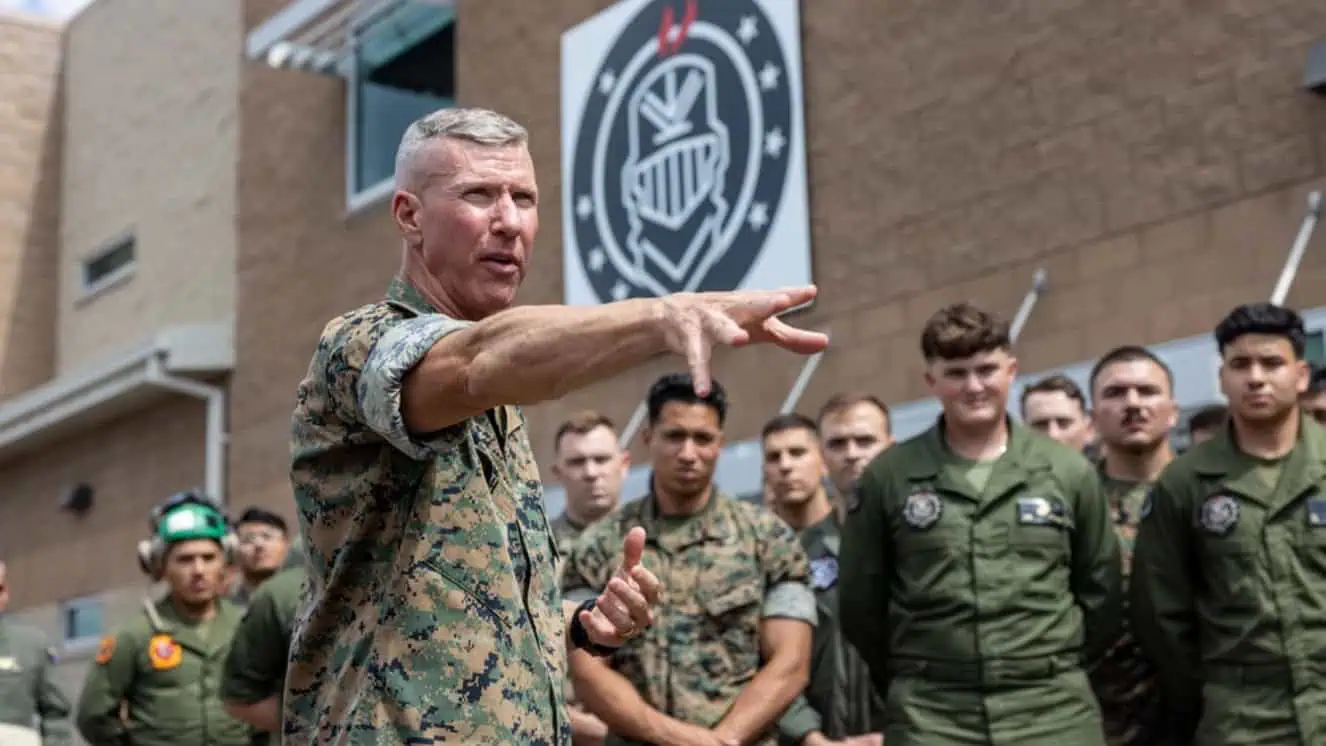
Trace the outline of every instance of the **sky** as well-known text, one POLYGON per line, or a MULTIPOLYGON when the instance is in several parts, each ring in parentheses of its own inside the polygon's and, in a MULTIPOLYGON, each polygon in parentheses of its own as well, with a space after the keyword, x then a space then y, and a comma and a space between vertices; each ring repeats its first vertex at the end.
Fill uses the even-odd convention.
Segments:
POLYGON ((38 16, 59 20, 66 20, 74 15, 92 0, 0 0, 0 13, 11 11, 19 11, 38 16))

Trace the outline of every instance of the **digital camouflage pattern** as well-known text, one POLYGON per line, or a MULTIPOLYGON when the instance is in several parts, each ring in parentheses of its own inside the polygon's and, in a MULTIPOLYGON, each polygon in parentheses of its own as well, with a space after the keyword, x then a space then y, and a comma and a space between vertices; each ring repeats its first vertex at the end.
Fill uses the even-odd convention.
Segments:
POLYGON ((571 743, 563 692, 566 626, 556 576, 558 557, 543 508, 541 482, 520 408, 504 406, 422 438, 408 434, 400 411, 401 379, 440 338, 467 325, 436 313, 416 290, 398 279, 389 286, 386 300, 335 318, 325 327, 298 395, 292 430, 292 481, 309 573, 307 595, 296 618, 284 701, 285 743, 359 746, 411 743, 557 745, 571 743))
POLYGON ((1104 738, 1099 707, 1083 667, 1116 641, 1121 617, 1121 556, 1110 513, 1095 468, 1078 452, 1011 421, 1006 450, 979 491, 969 480, 972 464, 951 454, 944 440, 942 418, 931 430, 882 452, 860 478, 854 509, 844 523, 839 570, 839 621, 845 637, 861 652, 886 703, 885 742, 891 746, 931 746, 984 743, 1024 746, 1103 746, 1104 738))
MULTIPOLYGON (((627 504, 587 529, 568 557, 563 582, 567 600, 576 601, 597 597, 620 564, 623 540, 633 526, 644 526, 648 536, 641 563, 658 577, 668 596, 655 610, 655 625, 621 647, 611 658, 611 667, 630 681, 652 708, 684 722, 705 727, 715 727, 760 667, 760 623, 764 617, 815 615, 808 587, 808 560, 794 533, 783 521, 760 507, 732 499, 715 491, 703 511, 685 518, 660 517, 653 495, 627 504), (795 583, 801 592, 788 594, 806 603, 806 607, 786 611, 770 607, 769 589, 795 583)), ((777 742, 773 727, 754 744, 769 746, 777 742)), ((608 743, 630 743, 612 735, 608 743)))
POLYGON ((51 678, 55 655, 44 633, 36 628, 14 623, 0 615, 0 723, 28 728, 37 719, 44 746, 70 746, 73 742, 70 701, 51 678))
POLYGON ((1135 636, 1157 668, 1169 717, 1180 720, 1201 714, 1194 741, 1202 746, 1233 744, 1320 744, 1326 741, 1326 525, 1326 430, 1304 417, 1296 446, 1284 459, 1270 464, 1242 453, 1227 429, 1175 459, 1158 480, 1138 530, 1130 589, 1131 619, 1135 636))
POLYGON ((214 618, 204 622, 189 621, 180 615, 168 595, 154 605, 156 621, 144 613, 134 616, 104 642, 95 662, 89 668, 77 707, 77 726, 84 739, 95 746, 131 743, 135 746, 180 746, 184 744, 206 744, 210 746, 248 746, 252 728, 226 713, 218 694, 222 667, 242 612, 239 606, 221 598, 214 618))
MULTIPOLYGON (((1102 709, 1106 735, 1110 746, 1158 746, 1166 743, 1167 717, 1161 706, 1158 684, 1153 667, 1143 654, 1127 626, 1125 613, 1125 628, 1118 640, 1092 668, 1092 682, 1102 709)), ((1137 528, 1150 485, 1113 480, 1105 475, 1102 463, 1100 475, 1105 493, 1108 499, 1121 547, 1125 587, 1130 573, 1133 548, 1137 528)))

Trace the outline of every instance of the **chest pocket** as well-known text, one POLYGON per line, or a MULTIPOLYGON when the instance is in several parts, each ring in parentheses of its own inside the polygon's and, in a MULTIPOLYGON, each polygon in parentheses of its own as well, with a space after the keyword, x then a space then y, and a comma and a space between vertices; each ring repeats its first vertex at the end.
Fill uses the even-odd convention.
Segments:
POLYGON ((1067 558, 1071 550, 1071 537, 1077 526, 1071 504, 1055 490, 1043 488, 1023 492, 1012 497, 1009 506, 1002 509, 1010 513, 1010 546, 1015 553, 1067 558))
POLYGON ((697 639, 691 641, 692 645, 701 650, 702 666, 711 675, 722 677, 739 676, 757 669, 759 664, 759 625, 761 618, 764 587, 759 578, 742 577, 733 579, 724 587, 702 589, 698 600, 703 613, 703 621, 697 639))

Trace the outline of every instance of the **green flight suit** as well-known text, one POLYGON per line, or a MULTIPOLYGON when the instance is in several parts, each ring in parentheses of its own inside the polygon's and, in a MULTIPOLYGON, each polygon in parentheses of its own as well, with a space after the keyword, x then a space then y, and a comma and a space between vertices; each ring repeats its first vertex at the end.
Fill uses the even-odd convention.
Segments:
POLYGON ((867 667, 859 655, 843 638, 838 623, 838 568, 841 540, 841 523, 837 511, 801 532, 800 539, 809 559, 811 586, 817 600, 818 620, 813 639, 809 683, 803 695, 798 697, 779 721, 780 745, 796 746, 811 732, 818 731, 831 739, 881 732, 884 724, 883 701, 876 693, 867 667))
POLYGON ((885 742, 891 746, 1104 746, 1101 713, 1084 669, 1116 639, 1122 614, 1121 557, 1108 506, 1093 466, 1078 452, 1010 421, 1007 449, 997 460, 980 465, 952 455, 944 440, 942 419, 929 431, 880 453, 861 477, 844 526, 839 573, 840 627, 864 658, 886 703, 885 742))
POLYGON ((86 678, 77 709, 77 728, 91 746, 108 746, 131 743, 135 746, 244 746, 249 743, 251 728, 226 713, 218 695, 222 666, 241 613, 239 607, 222 598, 214 619, 200 625, 184 620, 167 597, 153 605, 154 614, 138 615, 105 640, 86 678), (121 720, 121 704, 127 704, 127 719, 121 720))
POLYGON ((0 723, 25 727, 33 727, 35 716, 40 722, 39 730, 45 746, 65 746, 72 744, 71 707, 69 700, 51 678, 51 669, 55 655, 44 634, 38 629, 13 623, 0 614, 0 723))
MULTIPOLYGON (((235 632, 229 653, 225 660, 220 690, 221 701, 245 704, 255 704, 273 696, 282 696, 293 623, 306 573, 302 566, 295 566, 278 573, 262 584, 254 594, 235 632)), ((279 744, 281 737, 261 732, 254 734, 252 744, 279 744)))
POLYGON ((1199 716, 1195 745, 1273 744, 1277 746, 1317 746, 1326 742, 1326 430, 1304 417, 1296 446, 1285 458, 1270 464, 1240 452, 1229 429, 1177 458, 1162 475, 1147 500, 1136 541, 1130 595, 1133 631, 1146 654, 1156 665, 1166 699, 1178 716, 1199 716))

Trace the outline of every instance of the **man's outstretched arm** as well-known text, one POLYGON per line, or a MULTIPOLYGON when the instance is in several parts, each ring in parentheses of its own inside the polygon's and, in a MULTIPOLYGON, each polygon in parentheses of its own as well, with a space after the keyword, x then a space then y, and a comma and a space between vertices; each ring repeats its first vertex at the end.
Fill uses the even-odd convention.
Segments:
POLYGON ((411 364, 401 381, 400 412, 410 433, 434 433, 496 406, 532 404, 556 398, 594 382, 609 378, 667 351, 685 356, 701 393, 708 391, 710 352, 713 346, 769 342, 800 353, 816 352, 828 343, 824 335, 795 329, 778 320, 775 315, 812 300, 816 289, 810 287, 779 291, 685 294, 655 299, 637 299, 593 307, 529 306, 513 308, 457 330, 455 321, 430 315, 409 319, 385 333, 368 358, 365 375, 370 378, 376 366, 411 364), (419 346, 422 357, 400 354, 399 345, 419 346))

